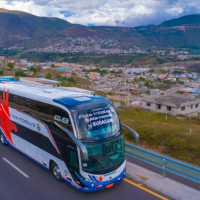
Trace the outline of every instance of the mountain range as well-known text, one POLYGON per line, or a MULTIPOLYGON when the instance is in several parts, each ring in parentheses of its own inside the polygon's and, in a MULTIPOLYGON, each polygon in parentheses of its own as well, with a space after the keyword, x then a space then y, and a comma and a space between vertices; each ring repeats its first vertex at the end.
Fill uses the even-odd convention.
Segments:
POLYGON ((31 47, 44 47, 49 46, 55 43, 55 37, 67 35, 67 36, 88 37, 88 36, 100 38, 113 39, 129 42, 141 47, 146 48, 154 46, 163 47, 186 48, 200 48, 200 14, 193 15, 189 15, 167 21, 164 22, 157 26, 152 25, 146 26, 141 26, 133 28, 129 27, 100 26, 89 26, 91 27, 70 23, 62 19, 50 17, 39 17, 25 12, 0 9, 0 47, 18 46, 31 47))

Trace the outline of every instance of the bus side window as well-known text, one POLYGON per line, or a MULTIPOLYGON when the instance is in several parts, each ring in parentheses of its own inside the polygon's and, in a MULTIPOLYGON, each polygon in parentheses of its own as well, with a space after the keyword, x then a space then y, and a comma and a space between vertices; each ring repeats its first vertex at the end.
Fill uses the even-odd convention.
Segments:
POLYGON ((17 95, 13 95, 13 102, 18 105, 21 105, 21 97, 17 95))
POLYGON ((71 166, 77 169, 78 169, 78 157, 77 152, 70 150, 70 161, 69 162, 71 166))
POLYGON ((35 110, 35 100, 30 99, 22 97, 21 100, 22 106, 24 106, 32 110, 35 110))
POLYGON ((54 121, 58 123, 62 126, 72 131, 72 128, 70 119, 68 113, 64 110, 63 110, 60 108, 53 106, 52 107, 52 115, 54 119, 54 121))
POLYGON ((0 91, 0 95, 2 98, 3 100, 3 91, 0 91))
POLYGON ((9 102, 13 102, 13 94, 9 93, 9 102))
POLYGON ((36 102, 36 111, 40 112, 41 114, 50 115, 51 115, 52 112, 51 105, 49 105, 45 103, 37 101, 36 102))

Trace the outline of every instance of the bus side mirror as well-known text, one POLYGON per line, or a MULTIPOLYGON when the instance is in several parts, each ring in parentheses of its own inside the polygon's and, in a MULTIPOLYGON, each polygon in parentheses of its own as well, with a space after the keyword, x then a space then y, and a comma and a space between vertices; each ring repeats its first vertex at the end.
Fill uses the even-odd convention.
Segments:
POLYGON ((88 161, 89 160, 88 153, 87 149, 80 140, 77 139, 71 131, 65 128, 59 124, 55 122, 54 122, 60 129, 67 133, 79 148, 81 152, 83 160, 86 161, 88 161))
POLYGON ((126 128, 128 130, 134 135, 135 139, 135 144, 137 145, 139 142, 139 134, 137 132, 126 125, 122 123, 121 122, 122 127, 126 128))

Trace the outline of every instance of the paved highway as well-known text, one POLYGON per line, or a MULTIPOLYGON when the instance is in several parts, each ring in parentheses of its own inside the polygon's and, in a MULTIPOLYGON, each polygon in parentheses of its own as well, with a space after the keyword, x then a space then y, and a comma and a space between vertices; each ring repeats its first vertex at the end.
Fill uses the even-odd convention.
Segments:
POLYGON ((0 144, 0 200, 56 200, 73 199, 77 200, 82 199, 93 200, 112 199, 119 200, 123 199, 128 200, 152 200, 169 199, 163 195, 152 191, 147 188, 142 187, 135 183, 124 180, 111 188, 96 192, 92 193, 83 193, 77 189, 73 187, 67 183, 63 182, 61 183, 56 181, 51 173, 40 166, 33 161, 28 158, 12 148, 8 146, 5 147, 0 144))

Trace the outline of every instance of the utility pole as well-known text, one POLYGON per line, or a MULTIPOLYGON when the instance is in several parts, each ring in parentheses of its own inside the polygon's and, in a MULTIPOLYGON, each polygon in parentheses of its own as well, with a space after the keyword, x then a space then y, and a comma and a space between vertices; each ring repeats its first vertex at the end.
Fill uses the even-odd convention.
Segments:
POLYGON ((126 71, 124 66, 124 70, 125 80, 125 107, 127 105, 126 102, 126 71))
POLYGON ((128 86, 128 101, 127 104, 129 108, 129 84, 128 86))

